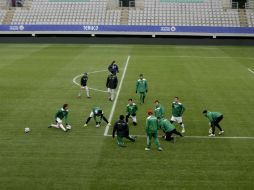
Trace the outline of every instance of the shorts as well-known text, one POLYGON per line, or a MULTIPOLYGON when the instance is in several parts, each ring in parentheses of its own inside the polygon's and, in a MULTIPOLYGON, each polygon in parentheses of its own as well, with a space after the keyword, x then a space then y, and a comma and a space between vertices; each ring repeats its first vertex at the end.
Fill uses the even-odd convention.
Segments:
POLYGON ((178 123, 182 123, 182 117, 178 117, 172 116, 170 120, 178 123))

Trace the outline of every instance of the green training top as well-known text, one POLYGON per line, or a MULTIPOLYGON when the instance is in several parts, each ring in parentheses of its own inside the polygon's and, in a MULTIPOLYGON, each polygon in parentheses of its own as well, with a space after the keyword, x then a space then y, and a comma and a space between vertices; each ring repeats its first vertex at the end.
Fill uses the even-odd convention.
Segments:
POLYGON ((161 117, 159 118, 164 118, 165 111, 163 106, 160 105, 162 104, 158 104, 158 106, 157 104, 154 110, 154 114, 156 118, 161 117))
POLYGON ((160 123, 160 127, 163 131, 163 132, 167 133, 165 132, 169 132, 175 129, 175 126, 172 124, 166 119, 162 119, 160 123))
POLYGON ((173 102, 172 105, 172 115, 175 117, 181 117, 183 114, 185 110, 185 107, 179 102, 173 102))
POLYGON ((139 92, 147 92, 148 90, 148 85, 147 80, 143 78, 144 79, 138 79, 136 83, 136 91, 139 92))
POLYGON ((206 116, 210 122, 211 122, 215 120, 219 117, 222 116, 222 113, 218 112, 212 112, 208 111, 206 115, 206 116))
POLYGON ((131 103, 127 105, 126 110, 127 114, 133 115, 131 114, 136 114, 136 113, 138 109, 137 105, 135 103, 131 103))
POLYGON ((146 125, 145 128, 147 133, 157 132, 158 128, 158 122, 156 117, 152 115, 152 116, 147 117, 146 121, 146 125))

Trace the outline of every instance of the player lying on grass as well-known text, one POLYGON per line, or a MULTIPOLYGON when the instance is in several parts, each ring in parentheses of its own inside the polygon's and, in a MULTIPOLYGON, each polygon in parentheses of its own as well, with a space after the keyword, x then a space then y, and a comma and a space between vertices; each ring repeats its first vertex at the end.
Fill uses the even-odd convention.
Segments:
POLYGON ((203 114, 204 116, 208 118, 209 122, 210 127, 211 125, 211 130, 210 128, 209 133, 212 133, 208 135, 212 137, 216 136, 215 135, 215 127, 216 127, 221 131, 218 134, 220 135, 224 133, 224 132, 220 125, 219 126, 219 122, 221 122, 223 118, 223 117, 222 113, 218 112, 212 112, 205 110, 204 109, 203 114))
POLYGON ((117 144, 122 147, 126 147, 125 146, 123 139, 124 137, 128 139, 133 142, 135 142, 136 137, 133 137, 129 135, 129 128, 127 122, 124 121, 124 115, 120 115, 119 119, 114 125, 112 136, 113 138, 115 137, 115 133, 117 133, 117 144))
POLYGON ((164 136, 163 134, 163 138, 168 141, 174 140, 175 143, 175 138, 172 137, 172 134, 175 134, 180 136, 183 137, 183 135, 179 132, 178 132, 173 124, 171 124, 169 120, 164 118, 164 119, 159 117, 157 118, 158 120, 159 126, 165 134, 164 136))
POLYGON ((103 108, 98 107, 94 107, 90 113, 90 115, 87 119, 85 125, 84 123, 84 127, 86 127, 92 117, 94 118, 96 125, 97 128, 100 127, 100 126, 102 119, 108 124, 106 125, 110 125, 110 124, 104 115, 104 113, 102 109, 103 108))
POLYGON ((66 132, 70 129, 71 129, 71 127, 68 123, 68 104, 64 104, 62 108, 58 110, 56 114, 55 115, 55 120, 56 124, 52 124, 48 127, 50 128, 53 127, 57 128, 61 128, 62 130, 66 132), (65 122, 66 126, 65 128, 62 122, 63 119, 65 119, 65 122))

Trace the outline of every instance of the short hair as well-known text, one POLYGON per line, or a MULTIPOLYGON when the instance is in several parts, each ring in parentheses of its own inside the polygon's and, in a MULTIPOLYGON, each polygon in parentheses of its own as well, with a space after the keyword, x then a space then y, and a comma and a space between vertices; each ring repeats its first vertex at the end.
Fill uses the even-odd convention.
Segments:
POLYGON ((64 104, 63 107, 64 110, 67 106, 68 108, 68 104, 64 104))
POLYGON ((111 64, 114 64, 116 61, 114 59, 111 64))
POLYGON ((128 101, 133 101, 133 99, 131 98, 129 98, 128 101))
POLYGON ((179 99, 179 97, 177 96, 174 97, 177 99, 179 99))
POLYGON ((97 112, 98 115, 101 115, 102 114, 102 110, 99 109, 97 112))
POLYGON ((147 111, 148 115, 152 115, 153 113, 152 109, 150 109, 147 111))
POLYGON ((159 100, 155 100, 154 103, 158 102, 159 104, 159 100))
POLYGON ((140 77, 143 77, 143 74, 140 74, 140 77))
POLYGON ((120 115, 119 119, 120 117, 120 120, 124 120, 124 115, 120 115))
POLYGON ((87 75, 87 72, 84 72, 84 75, 87 75))
POLYGON ((207 110, 203 110, 203 112, 201 113, 206 114, 207 112, 207 110))

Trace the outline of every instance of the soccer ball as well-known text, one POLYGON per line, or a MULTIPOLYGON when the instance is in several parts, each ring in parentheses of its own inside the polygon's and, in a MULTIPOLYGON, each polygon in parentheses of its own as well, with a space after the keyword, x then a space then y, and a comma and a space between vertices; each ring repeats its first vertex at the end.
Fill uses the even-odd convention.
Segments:
POLYGON ((66 129, 71 130, 71 126, 69 124, 68 126, 67 124, 66 129))
POLYGON ((30 128, 25 128, 24 132, 26 133, 30 132, 30 128))

